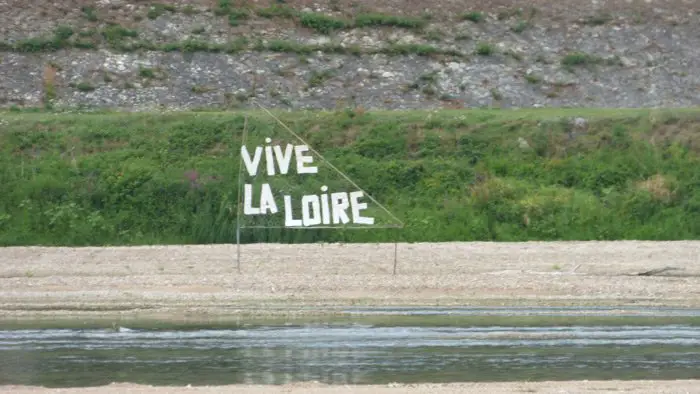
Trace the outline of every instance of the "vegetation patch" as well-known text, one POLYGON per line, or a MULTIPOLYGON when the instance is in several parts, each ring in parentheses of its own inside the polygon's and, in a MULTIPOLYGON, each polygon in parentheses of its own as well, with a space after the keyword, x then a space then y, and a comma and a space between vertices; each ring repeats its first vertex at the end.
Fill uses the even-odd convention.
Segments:
POLYGON ((336 74, 331 70, 325 70, 319 71, 313 70, 311 73, 308 84, 309 87, 318 87, 323 86, 324 83, 336 74))
POLYGON ((312 29, 323 34, 328 34, 334 31, 343 29, 351 25, 348 21, 342 19, 336 18, 320 13, 308 12, 300 13, 300 24, 305 27, 312 29))
POLYGON ((98 20, 98 16, 94 7, 90 6, 85 6, 81 7, 82 16, 87 20, 91 22, 94 22, 98 20))
POLYGON ((484 56, 490 56, 494 54, 495 53, 495 49, 493 45, 488 43, 479 43, 476 48, 475 52, 477 55, 484 56))
POLYGON ((570 67, 591 66, 601 64, 604 60, 600 57, 596 56, 583 52, 578 51, 576 52, 572 52, 564 56, 561 60, 561 64, 566 67, 570 67))
POLYGON ((461 19, 463 20, 467 20, 475 23, 479 23, 484 21, 485 19, 485 15, 481 12, 476 11, 472 11, 472 12, 465 13, 461 15, 461 19))
POLYGON ((156 19, 162 15, 167 12, 176 12, 177 10, 175 6, 170 4, 155 3, 151 5, 147 13, 147 17, 152 20, 156 19))
POLYGON ((161 80, 166 79, 167 75, 163 69, 159 67, 140 67, 138 73, 140 77, 149 80, 161 80))
POLYGON ((419 18, 403 16, 390 15, 378 13, 364 13, 356 15, 354 23, 356 27, 386 26, 413 29, 421 29, 426 25, 427 21, 423 18, 419 18))
POLYGON ((538 84, 542 82, 542 78, 539 76, 535 74, 531 73, 527 73, 524 77, 526 81, 530 84, 538 84))
POLYGON ((126 28, 118 24, 110 24, 102 30, 100 34, 107 43, 107 44, 116 49, 122 47, 126 40, 130 39, 137 38, 139 34, 136 30, 126 28))
MULTIPOLYGON (((564 240, 652 240, 697 239, 700 235, 700 155, 697 134, 669 132, 669 128, 695 130, 700 126, 699 110, 552 109, 507 111, 470 109, 462 111, 319 112, 315 114, 279 111, 279 117, 359 185, 407 223, 400 235, 402 242, 564 240), (579 132, 572 118, 586 118, 586 133, 579 132), (523 149, 518 138, 528 141, 529 149, 523 149)), ((2 115, 6 123, 0 131, 0 178, 8 192, 0 195, 0 245, 110 245, 235 242, 236 193, 241 135, 244 113, 49 113, 12 112, 2 115)), ((397 236, 394 231, 279 231, 265 232, 266 242, 390 242, 397 236)), ((253 111, 248 112, 249 126, 262 133, 278 126, 263 114, 253 111)), ((242 232, 243 242, 253 242, 252 232, 242 232)))
POLYGON ((89 82, 85 81, 82 81, 77 83, 72 83, 69 85, 77 90, 84 92, 90 92, 96 90, 95 86, 89 82))
POLYGON ((246 9, 238 8, 233 9, 229 10, 228 17, 229 25, 234 26, 238 26, 242 20, 248 19, 250 16, 249 12, 246 9))
POLYGON ((260 8, 256 10, 256 14, 261 17, 268 18, 284 18, 289 19, 293 18, 299 14, 294 8, 282 4, 275 4, 271 6, 266 8, 260 8))
POLYGON ((531 27, 530 22, 524 20, 520 20, 510 29, 515 33, 522 33, 529 28, 531 27))
POLYGON ((203 94, 208 93, 214 91, 214 88, 204 85, 196 85, 192 86, 191 91, 196 94, 203 94))
POLYGON ((226 53, 237 53, 244 50, 267 51, 305 55, 318 51, 329 53, 357 55, 368 54, 385 54, 393 56, 401 56, 410 55, 427 56, 442 55, 463 58, 467 57, 464 53, 451 49, 443 49, 429 44, 391 44, 381 48, 364 49, 356 45, 344 46, 336 44, 305 44, 288 40, 271 40, 266 43, 259 42, 252 45, 246 37, 241 37, 226 43, 215 43, 199 39, 190 39, 182 41, 158 44, 143 40, 139 40, 137 31, 124 28, 118 25, 112 25, 97 34, 89 38, 82 37, 74 40, 62 41, 58 45, 54 40, 34 39, 24 41, 14 44, 0 42, 0 51, 13 52, 51 52, 64 48, 96 49, 100 47, 104 47, 121 52, 135 52, 141 50, 190 53, 197 52, 226 53))
POLYGON ((595 26, 599 26, 604 25, 608 23, 613 20, 613 16, 608 13, 600 13, 595 15, 589 16, 583 19, 583 24, 588 25, 595 26))

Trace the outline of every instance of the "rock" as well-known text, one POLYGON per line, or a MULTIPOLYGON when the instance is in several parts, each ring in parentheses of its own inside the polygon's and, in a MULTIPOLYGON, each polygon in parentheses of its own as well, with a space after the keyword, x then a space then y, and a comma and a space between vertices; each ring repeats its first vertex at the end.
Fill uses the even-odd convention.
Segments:
POLYGON ((625 67, 633 67, 637 66, 637 62, 634 60, 624 56, 620 56, 620 61, 624 68, 625 67))
POLYGON ((360 77, 366 78, 370 76, 371 74, 372 73, 368 70, 364 68, 358 68, 357 71, 357 75, 360 77))
POLYGON ((586 119, 579 117, 572 119, 572 124, 575 128, 580 129, 585 129, 588 123, 586 119))
POLYGON ((531 148, 529 144, 523 137, 519 137, 518 140, 519 148, 522 150, 528 150, 531 148))

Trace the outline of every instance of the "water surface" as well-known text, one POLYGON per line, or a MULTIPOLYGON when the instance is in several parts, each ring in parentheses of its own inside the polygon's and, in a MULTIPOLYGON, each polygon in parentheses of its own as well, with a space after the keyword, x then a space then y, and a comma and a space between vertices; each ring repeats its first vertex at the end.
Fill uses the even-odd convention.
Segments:
POLYGON ((700 327, 696 325, 673 324, 657 325, 585 325, 520 327, 494 324, 487 326, 396 326, 361 324, 287 324, 289 325, 187 329, 137 329, 121 327, 114 329, 16 329, 0 331, 0 384, 25 384, 57 387, 102 385, 114 382, 128 382, 157 385, 277 384, 313 380, 334 384, 383 384, 388 383, 541 380, 610 379, 700 379, 700 327))

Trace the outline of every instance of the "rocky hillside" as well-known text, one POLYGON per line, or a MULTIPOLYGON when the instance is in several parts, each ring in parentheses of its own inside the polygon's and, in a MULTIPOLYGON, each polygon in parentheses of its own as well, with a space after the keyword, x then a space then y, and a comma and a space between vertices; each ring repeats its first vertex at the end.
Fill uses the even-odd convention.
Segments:
POLYGON ((333 108, 351 106, 390 108, 579 106, 598 107, 676 107, 700 105, 700 0, 530 0, 426 1, 414 0, 316 0, 202 0, 190 1, 98 0, 30 1, 0 0, 0 105, 4 107, 104 107, 127 110, 200 108, 205 107, 239 108, 251 105, 252 97, 266 106, 284 108, 333 108))

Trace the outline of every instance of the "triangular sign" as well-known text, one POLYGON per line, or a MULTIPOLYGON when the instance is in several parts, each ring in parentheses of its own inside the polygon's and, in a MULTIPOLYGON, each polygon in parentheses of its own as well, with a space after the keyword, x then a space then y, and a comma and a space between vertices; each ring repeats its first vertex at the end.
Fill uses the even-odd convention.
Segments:
POLYGON ((274 122, 270 125, 255 128, 250 133, 245 127, 240 153, 239 189, 241 206, 239 210, 239 228, 288 228, 292 229, 333 228, 403 228, 403 222, 326 159, 278 118, 265 108, 256 103, 274 122))

